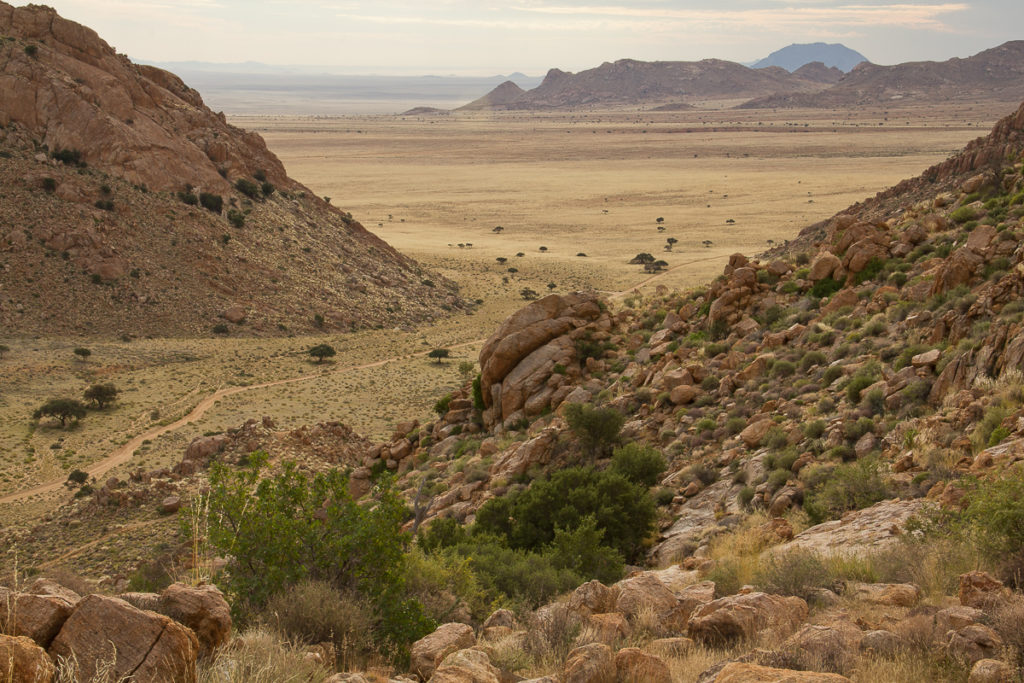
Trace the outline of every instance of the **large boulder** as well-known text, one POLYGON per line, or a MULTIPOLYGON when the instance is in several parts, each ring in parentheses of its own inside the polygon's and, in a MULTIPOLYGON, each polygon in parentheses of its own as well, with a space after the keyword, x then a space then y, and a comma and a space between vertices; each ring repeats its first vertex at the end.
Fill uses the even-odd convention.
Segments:
POLYGON ((189 683, 196 681, 196 662, 198 651, 198 641, 192 631, 166 616, 137 609, 123 600, 94 594, 84 598, 80 601, 51 644, 49 652, 52 657, 76 657, 82 680, 91 680, 101 663, 108 666, 114 678, 132 676, 136 683, 171 681, 189 683))
POLYGON ((575 358, 574 341, 567 336, 570 332, 595 320, 602 314, 596 295, 570 294, 563 296, 551 295, 532 303, 510 316, 483 346, 479 358, 481 373, 481 392, 485 407, 485 423, 489 426, 502 422, 524 407, 531 395, 545 386, 556 364, 575 358))
POLYGON ((646 608, 658 615, 663 615, 672 611, 678 605, 678 597, 658 579, 650 573, 644 572, 637 575, 621 580, 612 587, 618 592, 614 610, 630 617, 634 617, 646 608))
POLYGON ((595 643, 576 648, 570 652, 563 666, 562 677, 562 683, 615 683, 617 674, 614 656, 611 648, 603 644, 595 643))
POLYGON ((47 579, 38 579, 22 593, 16 593, 0 586, 0 631, 27 637, 43 647, 48 647, 81 598, 75 593, 47 579))
POLYGON ((750 663, 732 662, 723 667, 713 678, 700 678, 701 683, 851 683, 850 679, 838 674, 773 668, 750 663))
POLYGON ((617 589, 611 588, 596 580, 592 580, 576 588, 569 598, 568 605, 571 610, 583 616, 588 616, 595 613, 605 613, 614 610, 618 593, 617 589))
POLYGON ((432 633, 413 643, 410 654, 411 670, 423 680, 428 680, 445 657, 454 652, 472 647, 476 641, 473 629, 470 625, 458 623, 448 623, 440 626, 432 633))
POLYGON ((617 681, 624 683, 631 683, 635 681, 647 683, 671 683, 672 679, 670 671, 666 663, 658 657, 642 652, 639 648, 632 647, 619 650, 616 654, 614 660, 616 669, 617 681))
POLYGON ((916 605, 922 596, 919 588, 912 584, 877 584, 855 583, 850 585, 849 592, 854 599, 880 605, 910 607, 916 605))
POLYGON ((199 657, 206 657, 230 638, 232 627, 230 608, 221 591, 212 585, 190 586, 178 582, 167 587, 160 595, 158 611, 187 626, 196 634, 199 644, 199 657))
POLYGON ((1001 661, 993 659, 983 659, 976 662, 972 668, 968 678, 968 683, 1012 683, 1015 679, 1013 668, 1007 664, 1001 661))
POLYGON ((994 658, 998 657, 1003 646, 1003 642, 999 635, 990 627, 980 624, 974 624, 951 632, 947 635, 946 650, 949 655, 957 659, 973 664, 981 660, 994 658))
POLYGON ((709 646, 729 645, 738 641, 751 639, 759 632, 769 629, 781 636, 791 634, 807 618, 808 610, 806 602, 799 597, 785 597, 756 592, 747 594, 730 596, 715 600, 698 608, 689 619, 688 632, 690 637, 709 646))
POLYGON ((22 636, 13 636, 0 634, 0 679, 5 683, 50 683, 53 679, 55 672, 53 664, 45 650, 37 645, 32 639, 22 636))
POLYGON ((971 571, 960 576, 958 595, 961 605, 982 609, 1004 602, 1011 592, 998 579, 983 571, 971 571))
POLYGON ((430 679, 431 683, 501 683, 500 671, 492 665, 488 656, 485 652, 473 649, 463 649, 447 655, 442 661, 430 679))

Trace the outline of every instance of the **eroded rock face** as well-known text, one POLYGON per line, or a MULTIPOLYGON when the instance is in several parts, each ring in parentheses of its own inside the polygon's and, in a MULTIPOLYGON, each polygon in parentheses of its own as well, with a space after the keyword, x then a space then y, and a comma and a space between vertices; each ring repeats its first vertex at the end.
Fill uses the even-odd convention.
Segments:
POLYGON ((217 169, 245 176, 262 169, 270 182, 279 185, 288 182, 282 163, 269 152, 260 136, 237 129, 206 107, 198 93, 172 74, 152 66, 136 65, 117 53, 91 29, 58 16, 51 8, 35 5, 13 8, 0 2, 0 33, 30 42, 38 46, 34 57, 19 49, 11 51, 0 72, 0 100, 6 120, 22 124, 52 150, 69 149, 80 150, 83 161, 150 189, 179 190, 184 181, 215 191, 226 191, 230 185, 217 169))
POLYGON ((0 586, 0 630, 16 635, 28 637, 43 647, 48 647, 81 598, 77 594, 47 579, 38 579, 22 593, 16 593, 0 586))
POLYGON ((485 652, 473 649, 466 649, 457 651, 446 656, 437 668, 430 680, 434 683, 500 683, 501 679, 499 670, 492 665, 488 656, 485 652))
POLYGON ((99 662, 111 662, 114 677, 132 676, 140 683, 147 681, 177 681, 188 683, 195 681, 198 641, 192 631, 163 615, 140 610, 119 599, 94 594, 82 599, 65 623, 49 648, 51 657, 69 657, 73 654, 79 663, 81 679, 88 680, 95 674, 99 662))
POLYGON ((619 650, 616 654, 614 659, 618 681, 643 681, 647 683, 671 683, 672 679, 667 665, 661 658, 642 652, 639 648, 632 647, 619 650))
POLYGON ((413 643, 411 650, 411 670, 424 680, 428 680, 445 657, 454 652, 472 647, 475 643, 475 635, 472 627, 468 625, 459 623, 449 623, 442 625, 432 633, 413 643))
POLYGON ((962 606, 983 609, 1005 601, 1009 594, 1009 590, 1005 588, 1002 582, 984 571, 972 571, 959 576, 959 585, 958 596, 962 606))
POLYGON ((602 312, 595 295, 569 294, 564 296, 551 295, 530 304, 509 317, 486 343, 480 353, 481 391, 485 407, 484 418, 486 426, 502 423, 530 404, 532 410, 543 410, 545 401, 534 398, 547 392, 554 396, 554 390, 547 384, 557 364, 568 369, 576 365, 575 342, 570 333, 598 319, 602 312))

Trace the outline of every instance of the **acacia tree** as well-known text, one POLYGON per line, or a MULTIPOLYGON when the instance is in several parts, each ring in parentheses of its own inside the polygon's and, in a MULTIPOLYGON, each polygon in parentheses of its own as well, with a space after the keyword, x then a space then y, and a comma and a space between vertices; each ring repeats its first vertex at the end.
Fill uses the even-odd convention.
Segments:
POLYGON ((104 409, 106 405, 114 401, 119 391, 113 383, 105 383, 103 384, 95 384, 86 389, 84 393, 84 398, 89 401, 92 401, 100 410, 104 409))
POLYGON ((74 420, 78 420, 86 415, 86 407, 79 400, 68 398, 57 398, 55 399, 50 399, 33 413, 33 418, 38 420, 44 417, 54 417, 60 420, 62 426, 66 426, 69 421, 74 420))
POLYGON ((336 350, 331 346, 327 344, 319 344, 309 349, 308 354, 317 359, 316 363, 320 364, 325 359, 336 355, 336 350))
POLYGON ((428 353, 428 358, 435 359, 438 364, 440 364, 442 359, 447 359, 450 355, 450 350, 443 348, 439 348, 433 350, 428 353))
POLYGON ((74 354, 79 357, 83 361, 87 359, 92 353, 90 349, 82 347, 78 347, 73 350, 74 354))

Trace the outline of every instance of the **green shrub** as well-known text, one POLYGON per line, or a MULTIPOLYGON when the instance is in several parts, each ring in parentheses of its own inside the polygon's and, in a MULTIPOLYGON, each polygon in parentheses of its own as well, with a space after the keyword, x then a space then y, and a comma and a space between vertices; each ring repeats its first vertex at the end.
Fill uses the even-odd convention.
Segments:
POLYGON ((53 152, 52 157, 56 160, 66 165, 75 166, 82 166, 82 154, 80 150, 74 149, 58 149, 53 152))
MULTIPOLYGON (((372 502, 360 505, 350 496, 348 475, 336 469, 307 476, 292 461, 284 461, 276 474, 263 477, 260 473, 269 456, 262 451, 251 454, 248 467, 239 470, 214 462, 209 473, 209 491, 199 508, 206 509, 207 540, 213 551, 229 559, 225 569, 215 579, 230 601, 235 616, 243 621, 263 608, 272 597, 305 580, 324 581, 343 593, 359 594, 371 603, 379 623, 372 636, 400 660, 410 643, 431 631, 433 624, 423 616, 419 603, 404 597, 404 533, 400 530, 406 518, 406 507, 385 476, 377 480, 372 502)), ((181 517, 183 535, 191 539, 192 527, 187 510, 181 517)))
POLYGON ((774 377, 781 378, 790 377, 795 373, 796 365, 792 362, 784 360, 778 360, 772 365, 771 374, 774 377))
POLYGON ((212 331, 215 334, 227 335, 230 331, 228 325, 225 323, 218 323, 213 326, 212 331))
POLYGON ((772 426, 767 432, 762 440, 762 445, 774 449, 780 449, 788 445, 788 435, 780 426, 772 426))
POLYGON ((755 494, 755 489, 750 486, 744 486, 737 495, 737 499, 742 506, 748 507, 753 499, 755 494))
POLYGON ((852 378, 846 387, 847 398, 852 405, 857 405, 861 399, 861 392, 870 385, 874 384, 876 380, 872 377, 858 374, 852 378))
POLYGON ((245 215, 241 211, 231 208, 227 214, 227 218, 233 227, 238 228, 242 228, 245 223, 245 215))
POLYGON ((667 467, 663 454, 654 448, 634 442, 625 445, 614 450, 611 467, 612 471, 618 472, 632 482, 648 487, 654 486, 667 467))
POLYGON ((975 219, 979 216, 977 210, 973 207, 965 205, 960 207, 949 214, 949 219, 956 223, 964 223, 975 219))
POLYGON ((624 416, 613 408, 601 408, 588 404, 570 404, 565 411, 565 419, 570 429, 580 441, 584 449, 593 458, 605 456, 610 453, 612 447, 618 440, 620 431, 625 421, 624 416))
POLYGON ((811 550, 799 548, 785 552, 768 552, 759 567, 755 579, 758 586, 767 592, 778 595, 795 596, 810 601, 815 589, 831 586, 832 578, 829 569, 821 555, 811 550))
POLYGON ((453 394, 449 393, 436 401, 433 408, 435 412, 440 416, 444 415, 448 412, 450 403, 453 398, 453 394))
POLYGON ((477 512, 476 531, 506 539, 508 545, 514 549, 538 550, 554 541, 556 529, 571 531, 577 530, 588 516, 593 516, 597 528, 603 532, 603 543, 619 551, 625 559, 634 560, 641 556, 644 540, 653 530, 655 507, 645 488, 632 482, 618 472, 576 467, 559 470, 549 478, 534 481, 530 488, 487 501, 477 512))
POLYGON ((833 365, 826 369, 822 378, 825 385, 828 386, 832 384, 838 378, 843 375, 843 371, 841 367, 837 365, 833 365))
POLYGON ((238 191, 247 196, 254 199, 258 197, 260 193, 260 188, 256 183, 244 178, 240 178, 235 182, 235 187, 238 191))
POLYGON ((477 374, 472 383, 472 396, 475 409, 479 411, 485 410, 485 406, 481 386, 481 375, 477 374))
POLYGON ((219 195, 202 191, 199 196, 199 202, 202 207, 210 211, 218 214, 222 212, 223 208, 223 198, 219 195))
POLYGON ((725 424, 725 428, 729 435, 734 435, 738 434, 746 427, 747 423, 746 419, 741 417, 734 417, 728 419, 725 424))
POLYGON ((823 353, 819 351, 809 351, 801 358, 800 365, 802 371, 806 373, 815 366, 824 365, 827 363, 827 359, 823 353))
POLYGON ((826 424, 824 420, 814 420, 804 425, 804 433, 807 438, 814 439, 820 438, 823 435, 826 428, 826 424))
POLYGON ((842 288, 843 283, 830 277, 828 277, 814 283, 810 291, 811 295, 817 298, 823 298, 831 296, 842 288))
MULTIPOLYGON (((968 505, 963 514, 964 518, 971 526, 983 552, 996 561, 1017 566, 1018 570, 1024 558, 1024 468, 1019 465, 1007 469, 999 478, 982 482, 977 480, 971 484, 968 493, 968 505)), ((1014 582, 1018 583, 1023 580, 1018 576, 1014 582)))
POLYGON ((866 458, 854 463, 839 465, 824 480, 819 482, 805 494, 803 507, 813 522, 817 523, 830 519, 837 519, 847 511, 865 508, 888 497, 890 493, 880 474, 878 461, 873 458, 866 458))

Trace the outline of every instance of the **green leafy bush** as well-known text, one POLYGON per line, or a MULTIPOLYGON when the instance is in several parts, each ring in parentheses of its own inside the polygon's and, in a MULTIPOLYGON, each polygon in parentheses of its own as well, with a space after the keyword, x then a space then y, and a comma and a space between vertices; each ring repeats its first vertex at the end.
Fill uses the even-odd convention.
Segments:
MULTIPOLYGON (((204 522, 211 549, 229 560, 215 580, 228 597, 236 617, 243 622, 259 612, 272 597, 305 580, 322 581, 343 592, 360 595, 372 604, 378 623, 373 636, 400 659, 409 643, 430 631, 432 625, 418 603, 404 596, 404 535, 401 529, 408 510, 385 476, 377 480, 372 501, 358 505, 349 494, 347 475, 337 470, 307 475, 299 471, 294 462, 285 461, 277 473, 263 477, 261 472, 269 456, 261 451, 249 456, 249 466, 239 471, 215 462, 209 472, 209 490, 199 508, 209 510, 204 522)), ((191 538, 193 527, 187 513, 182 515, 182 532, 191 538)))
POLYGON ((648 487, 654 486, 666 469, 666 463, 663 454, 654 448, 634 442, 625 445, 614 450, 611 467, 612 471, 620 473, 632 482, 648 487))
POLYGON ((236 189, 243 194, 251 198, 257 198, 260 193, 260 187, 255 183, 245 178, 241 178, 236 181, 235 186, 236 189))
POLYGON ((593 457, 602 457, 607 455, 618 439, 620 431, 625 421, 624 416, 613 408, 604 408, 596 407, 590 404, 570 404, 565 411, 565 418, 571 431, 576 435, 584 449, 593 457))
POLYGON ((597 529, 603 531, 603 543, 617 550, 629 561, 641 558, 644 541, 654 528, 655 507, 645 488, 630 481, 620 473, 611 471, 600 472, 593 468, 576 467, 560 470, 547 479, 534 481, 529 489, 514 492, 486 502, 477 513, 476 531, 504 539, 511 548, 536 551, 552 543, 558 529, 569 531, 577 530, 587 517, 593 516, 597 529))
POLYGON ((814 283, 810 291, 811 295, 817 298, 829 297, 842 288, 843 283, 830 277, 828 277, 814 283))
POLYGON ((866 458, 854 463, 836 466, 827 477, 817 482, 805 495, 803 507, 813 522, 817 523, 830 519, 837 519, 847 511, 865 508, 889 496, 889 491, 880 474, 878 461, 873 458, 866 458))
POLYGON ((199 202, 202 207, 212 212, 219 214, 223 211, 223 198, 219 195, 202 191, 199 196, 199 202))

